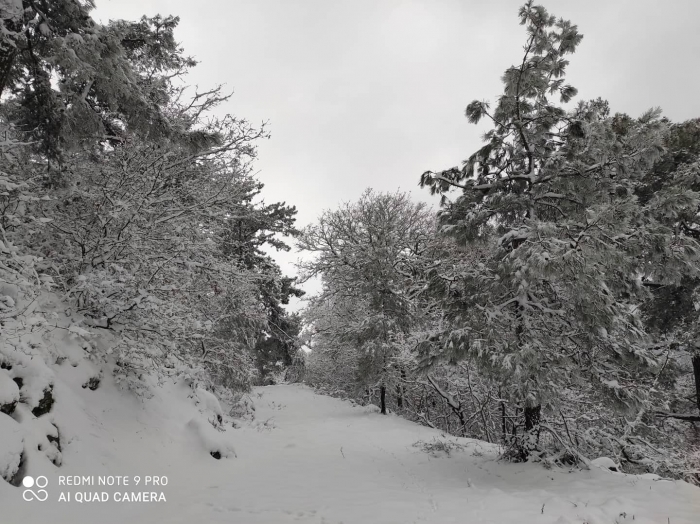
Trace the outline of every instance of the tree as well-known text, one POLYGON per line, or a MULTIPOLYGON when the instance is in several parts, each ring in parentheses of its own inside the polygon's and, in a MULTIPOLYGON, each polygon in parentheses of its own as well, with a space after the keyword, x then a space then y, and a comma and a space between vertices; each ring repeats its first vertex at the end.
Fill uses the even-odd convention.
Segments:
POLYGON ((576 89, 565 83, 566 56, 574 52, 582 38, 575 25, 549 15, 544 8, 528 2, 519 10, 520 23, 526 26, 527 40, 522 61, 504 72, 504 90, 492 111, 488 102, 474 101, 467 106, 466 115, 472 124, 486 118, 492 127, 485 135, 485 144, 464 162, 463 167, 423 174, 420 184, 443 196, 443 207, 439 214, 443 232, 470 246, 482 246, 480 262, 449 276, 444 271, 436 283, 451 277, 457 289, 443 297, 448 325, 428 356, 436 359, 474 357, 484 372, 510 386, 524 420, 524 435, 513 443, 516 457, 524 459, 537 450, 540 431, 552 429, 543 419, 542 405, 556 412, 565 392, 582 384, 595 384, 595 391, 638 415, 649 405, 643 376, 654 371, 659 356, 650 346, 637 308, 649 295, 642 281, 676 282, 697 258, 696 241, 658 217, 674 215, 698 206, 698 194, 685 184, 659 192, 644 204, 634 194, 662 152, 668 126, 655 109, 636 119, 610 117, 607 103, 600 100, 582 102, 569 111, 551 100, 555 94, 563 105, 576 96, 576 89), (452 201, 446 197, 452 188, 459 192, 452 201))
POLYGON ((23 254, 25 262, 12 271, 33 272, 59 288, 84 321, 83 330, 103 330, 117 340, 113 348, 91 348, 95 358, 115 361, 120 379, 138 388, 144 373, 176 373, 186 369, 209 384, 214 383, 237 389, 248 389, 256 372, 251 352, 262 332, 272 332, 271 324, 284 325, 282 304, 297 290, 262 249, 268 246, 285 247, 274 235, 293 233, 295 208, 279 203, 268 205, 254 201, 263 188, 252 173, 257 141, 268 133, 234 116, 213 117, 209 111, 228 98, 219 88, 193 93, 179 82, 194 63, 176 43, 174 36, 178 18, 157 16, 134 22, 118 21, 102 26, 88 16, 93 3, 76 0, 10 2, 18 9, 7 9, 8 0, 1 0, 0 71, 4 92, 0 106, 0 120, 9 127, 14 141, 2 143, 3 164, 0 221, 3 244, 23 254))
POLYGON ((95 4, 90 0, 58 0, 50 2, 35 0, 0 0, 0 96, 4 96, 3 113, 18 129, 39 144, 37 151, 46 160, 51 183, 60 183, 64 151, 105 142, 118 145, 130 132, 152 141, 165 138, 177 138, 183 142, 194 141, 200 145, 213 138, 201 130, 195 132, 190 128, 200 114, 222 100, 217 89, 208 92, 207 103, 201 104, 202 96, 197 96, 184 107, 200 111, 189 111, 190 123, 183 119, 183 108, 176 107, 183 88, 174 86, 172 80, 185 74, 196 62, 183 54, 173 35, 179 21, 177 17, 144 17, 138 22, 117 21, 106 25, 97 24, 89 15, 95 4))
POLYGON ((289 315, 284 308, 292 297, 301 297, 305 292, 295 286, 296 278, 283 276, 278 266, 263 249, 269 247, 279 251, 289 251, 290 247, 281 237, 296 237, 300 232, 294 227, 296 208, 282 203, 267 204, 256 201, 264 185, 258 182, 245 197, 231 207, 228 216, 229 227, 222 232, 218 239, 223 254, 242 268, 254 272, 260 276, 258 282, 259 296, 267 318, 267 327, 259 335, 253 351, 261 381, 266 381, 268 373, 280 371, 276 362, 281 362, 285 368, 292 365, 299 347, 300 320, 295 315, 289 315))
POLYGON ((318 223, 305 229, 300 238, 300 248, 317 254, 316 259, 300 264, 305 277, 322 276, 325 288, 316 300, 334 313, 325 317, 331 323, 325 328, 334 330, 339 339, 346 342, 352 340, 360 349, 360 357, 357 363, 359 376, 366 385, 378 384, 380 391, 381 412, 386 414, 386 396, 393 359, 401 339, 408 331, 417 313, 411 300, 411 287, 420 273, 419 265, 432 237, 433 217, 423 204, 413 204, 405 193, 378 194, 368 189, 357 202, 344 204, 340 209, 323 213, 318 223))
MULTIPOLYGON (((650 331, 658 337, 660 344, 675 348, 673 352, 673 362, 678 371, 685 370, 688 362, 692 368, 692 386, 695 409, 700 412, 700 349, 697 342, 700 330, 697 320, 696 306, 700 281, 694 268, 689 268, 680 281, 664 285, 654 282, 647 282, 653 296, 643 307, 645 323, 650 331)), ((650 201, 659 191, 667 191, 677 187, 689 187, 694 191, 700 191, 700 119, 695 119, 672 125, 666 140, 667 151, 647 175, 636 192, 641 202, 650 201)), ((699 209, 689 206, 683 212, 658 217, 696 240, 700 239, 699 209)), ((687 391, 670 388, 672 399, 669 403, 680 409, 681 413, 660 413, 665 417, 677 417, 682 420, 700 421, 700 413, 694 415, 689 412, 687 405, 687 391)))

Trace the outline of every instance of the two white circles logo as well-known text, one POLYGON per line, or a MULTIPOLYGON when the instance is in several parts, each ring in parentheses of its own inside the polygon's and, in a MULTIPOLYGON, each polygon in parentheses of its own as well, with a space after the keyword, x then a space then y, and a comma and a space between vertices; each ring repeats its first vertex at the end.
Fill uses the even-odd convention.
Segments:
POLYGON ((25 488, 22 496, 25 501, 33 501, 31 500, 45 501, 48 497, 47 491, 43 489, 38 489, 36 492, 30 488, 34 487, 41 488, 45 488, 48 484, 48 479, 44 476, 40 476, 35 479, 30 476, 25 476, 22 483, 25 488))

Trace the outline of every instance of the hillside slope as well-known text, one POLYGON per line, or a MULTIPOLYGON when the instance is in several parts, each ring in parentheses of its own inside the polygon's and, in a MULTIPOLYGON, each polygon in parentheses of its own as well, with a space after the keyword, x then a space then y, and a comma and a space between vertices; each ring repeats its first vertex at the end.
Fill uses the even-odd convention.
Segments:
POLYGON ((74 401, 59 404, 73 406, 73 437, 63 445, 63 467, 45 465, 49 498, 44 502, 22 500, 22 489, 0 483, 3 522, 14 523, 195 523, 382 523, 514 522, 523 523, 654 523, 693 524, 700 513, 700 490, 685 483, 615 473, 605 470, 582 471, 547 470, 535 464, 510 464, 496 461, 496 447, 478 441, 443 437, 439 432, 336 399, 320 396, 301 385, 258 387, 252 395, 256 405, 255 418, 231 427, 233 421, 225 417, 226 432, 198 433, 200 421, 206 421, 202 402, 195 408, 184 384, 164 384, 152 399, 140 402, 107 384, 96 390, 57 391, 74 401), (168 476, 168 486, 148 488, 129 486, 58 486, 58 474, 87 476, 110 475, 168 476), (114 493, 144 490, 163 493, 165 502, 114 502, 114 493), (456 444, 449 457, 442 451, 430 453, 415 444, 420 441, 429 445, 448 440, 456 444), (236 452, 217 461, 207 453, 208 439, 218 439, 216 445, 236 452), (75 492, 107 492, 109 501, 75 502, 75 492), (58 502, 61 492, 73 494, 71 501, 58 502), (79 397, 92 394, 90 403, 79 397))

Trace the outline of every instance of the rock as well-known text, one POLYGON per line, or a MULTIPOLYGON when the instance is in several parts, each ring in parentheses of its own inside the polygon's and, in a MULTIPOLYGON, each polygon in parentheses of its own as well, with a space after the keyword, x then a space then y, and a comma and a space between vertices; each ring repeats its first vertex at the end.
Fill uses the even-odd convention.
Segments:
POLYGON ((16 407, 17 403, 17 401, 12 402, 4 404, 0 404, 0 412, 4 413, 8 415, 12 415, 16 407))
POLYGON ((0 412, 10 415, 14 412, 16 406, 20 398, 19 388, 16 382, 12 380, 7 372, 0 370, 0 412))
POLYGON ((44 389, 44 395, 37 406, 31 411, 37 418, 44 414, 49 413, 55 401, 52 394, 53 390, 53 386, 49 386, 48 388, 44 389))
POLYGON ((47 440, 50 442, 55 444, 59 452, 61 452, 62 451, 60 439, 60 433, 57 426, 55 424, 51 424, 56 428, 56 436, 51 435, 47 435, 47 440))
POLYGON ((619 472, 620 470, 619 465, 617 464, 611 459, 607 457, 600 457, 591 461, 592 465, 615 472, 619 472))
POLYGON ((22 431, 20 425, 12 418, 4 414, 0 414, 0 476, 10 483, 14 479, 21 467, 22 463, 24 443, 22 431))
POLYGON ((99 386, 100 382, 100 378, 98 377, 92 377, 85 383, 82 386, 83 389, 87 388, 91 390, 91 391, 95 391, 99 386))

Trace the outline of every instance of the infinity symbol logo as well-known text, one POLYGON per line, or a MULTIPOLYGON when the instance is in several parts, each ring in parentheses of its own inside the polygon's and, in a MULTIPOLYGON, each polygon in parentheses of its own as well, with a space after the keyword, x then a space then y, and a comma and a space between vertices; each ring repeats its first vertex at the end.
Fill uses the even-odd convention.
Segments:
MULTIPOLYGON (((35 499, 39 501, 44 501, 48 499, 48 494, 46 490, 42 489, 37 490, 36 492, 31 489, 25 489, 22 496, 25 501, 31 501, 35 499)), ((36 485, 39 488, 45 488, 48 484, 48 479, 44 476, 40 476, 35 479, 29 475, 23 478, 23 484, 25 488, 31 488, 36 485)))

